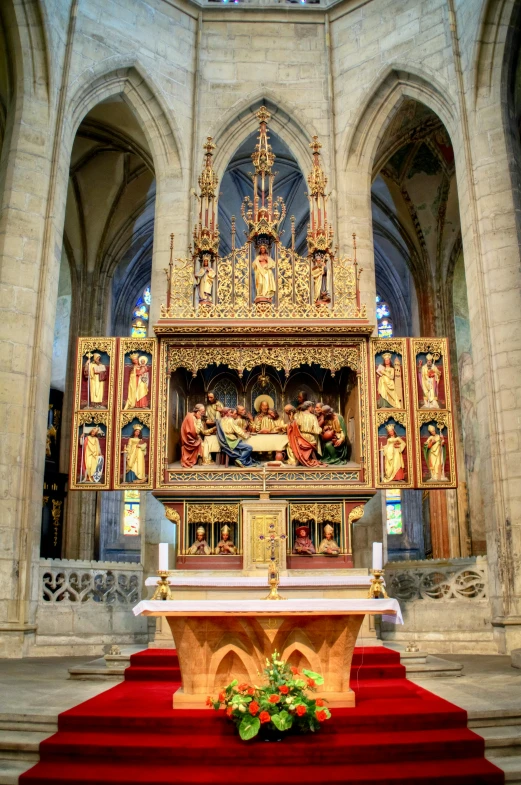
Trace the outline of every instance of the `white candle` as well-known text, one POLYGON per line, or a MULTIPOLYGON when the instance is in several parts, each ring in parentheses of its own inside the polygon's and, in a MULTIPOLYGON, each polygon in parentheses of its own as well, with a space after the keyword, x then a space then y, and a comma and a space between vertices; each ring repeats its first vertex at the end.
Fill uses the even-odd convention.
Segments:
POLYGON ((169 563, 168 549, 169 547, 168 543, 159 543, 159 571, 168 571, 169 567, 168 565, 169 563))
POLYGON ((373 545, 372 570, 383 570, 383 544, 380 542, 374 542, 373 545))

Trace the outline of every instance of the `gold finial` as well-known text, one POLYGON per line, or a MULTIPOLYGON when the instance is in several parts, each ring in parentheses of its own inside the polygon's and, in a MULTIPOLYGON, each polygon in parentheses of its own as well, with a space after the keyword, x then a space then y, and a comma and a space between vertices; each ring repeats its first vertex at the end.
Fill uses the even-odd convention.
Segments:
POLYGON ((208 135, 206 143, 203 145, 203 149, 207 150, 206 151, 206 155, 209 156, 213 154, 212 152, 216 147, 217 146, 213 143, 213 139, 210 135, 209 137, 208 135))
POLYGON ((322 144, 319 142, 319 138, 316 135, 312 137, 313 141, 311 142, 309 146, 313 151, 314 154, 318 154, 321 148, 322 148, 322 144))
POLYGON ((259 110, 256 112, 256 116, 258 119, 260 123, 267 123, 268 121, 271 117, 271 115, 265 106, 261 106, 259 110))

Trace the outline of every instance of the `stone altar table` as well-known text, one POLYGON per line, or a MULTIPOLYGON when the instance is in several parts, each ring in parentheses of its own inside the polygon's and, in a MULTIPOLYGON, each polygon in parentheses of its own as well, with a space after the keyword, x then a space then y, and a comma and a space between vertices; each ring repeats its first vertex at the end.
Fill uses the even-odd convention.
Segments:
POLYGON ((352 657, 358 633, 365 616, 382 614, 388 622, 403 623, 399 603, 394 599, 371 600, 365 599, 294 599, 271 602, 260 600, 142 601, 134 608, 134 615, 161 616, 166 618, 175 639, 183 686, 173 695, 173 708, 204 708, 209 695, 215 696, 232 678, 255 683, 268 657, 276 650, 294 666, 315 671, 324 676, 324 684, 316 696, 326 698, 330 707, 354 707, 355 697, 349 685, 352 657))

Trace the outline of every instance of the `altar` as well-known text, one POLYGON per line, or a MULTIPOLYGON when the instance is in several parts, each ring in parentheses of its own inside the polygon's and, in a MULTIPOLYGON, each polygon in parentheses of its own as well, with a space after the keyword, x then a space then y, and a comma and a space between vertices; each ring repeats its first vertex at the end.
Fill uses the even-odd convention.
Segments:
POLYGON ((236 600, 195 601, 141 601, 134 609, 134 615, 165 617, 174 637, 181 671, 182 685, 173 695, 173 709, 200 709, 205 707, 207 696, 214 696, 233 679, 257 683, 266 661, 276 651, 295 668, 306 668, 324 676, 324 684, 316 695, 326 700, 329 707, 351 707, 355 705, 355 696, 350 687, 351 663, 358 634, 365 616, 383 615, 386 621, 403 624, 399 602, 394 599, 289 599, 274 602, 260 599, 236 600))

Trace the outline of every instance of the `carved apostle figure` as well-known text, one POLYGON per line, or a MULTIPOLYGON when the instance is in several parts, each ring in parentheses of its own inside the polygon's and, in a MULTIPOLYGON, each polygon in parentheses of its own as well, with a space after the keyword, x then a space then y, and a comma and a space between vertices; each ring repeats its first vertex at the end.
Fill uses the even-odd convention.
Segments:
POLYGON ((316 251, 313 255, 311 271, 313 286, 313 300, 315 304, 328 303, 332 300, 328 291, 327 280, 327 257, 321 251, 316 251))
POLYGON ((420 359, 419 370, 420 380, 423 393, 423 408, 439 409, 438 396, 438 387, 441 376, 441 370, 435 364, 432 353, 426 354, 426 362, 424 366, 420 359))
POLYGON ((338 556, 340 552, 340 548, 334 539, 334 528, 329 524, 324 525, 324 537, 319 546, 318 552, 327 556, 338 556))
POLYGON ((204 527, 200 526, 196 532, 196 540, 190 547, 187 554, 194 555, 211 555, 211 549, 208 544, 205 538, 206 533, 204 527))
POLYGON ((83 368, 84 377, 88 379, 89 389, 89 399, 88 404, 94 408, 103 408, 103 403, 105 383, 107 375, 105 365, 101 363, 101 355, 98 353, 93 353, 91 362, 90 355, 83 368))
POLYGON ((230 529, 228 525, 224 525, 221 530, 221 539, 217 545, 215 549, 215 555, 224 555, 229 554, 234 555, 237 553, 237 549, 234 544, 230 538, 230 529))
POLYGON ((123 451, 126 456, 125 475, 126 482, 139 483, 146 482, 146 465, 145 458, 147 450, 147 443, 142 438, 142 425, 136 424, 133 428, 133 434, 128 440, 125 450, 123 451))
POLYGON ((209 464, 213 463, 210 455, 208 444, 204 437, 215 433, 215 428, 208 426, 208 422, 205 424, 202 418, 206 409, 203 404, 196 404, 192 412, 189 412, 184 419, 181 428, 181 465, 185 468, 193 468, 201 457, 203 464, 209 464))
POLYGON ((446 453, 445 444, 445 440, 441 433, 437 433, 435 426, 431 424, 428 428, 429 435, 424 444, 424 455, 426 463, 430 473, 430 479, 435 482, 447 480, 444 469, 446 453))
POLYGON ((401 379, 401 366, 400 369, 400 388, 397 389, 395 381, 396 371, 396 367, 391 364, 392 354, 386 351, 382 356, 383 364, 378 365, 376 369, 376 374, 378 378, 378 383, 377 388, 379 396, 378 403, 378 408, 402 408, 401 379))
POLYGON ((396 434, 394 424, 387 424, 386 429, 388 434, 386 443, 380 448, 382 453, 382 465, 383 469, 382 474, 382 482, 387 483, 401 481, 405 481, 405 466, 403 457, 403 453, 406 447, 406 442, 396 434))
POLYGON ((221 412, 224 407, 223 403, 217 399, 214 393, 211 391, 207 393, 206 414, 206 421, 208 426, 213 426, 217 420, 221 418, 221 412))
POLYGON ((254 420, 254 429, 256 433, 265 434, 273 432, 273 422, 269 415, 269 404, 267 400, 262 400, 259 406, 259 411, 254 420))
POLYGON ((275 261, 269 256, 266 244, 259 247, 259 254, 254 260, 252 265, 255 279, 255 302, 270 302, 275 294, 276 290, 276 284, 273 272, 275 268, 275 261))
POLYGON ((310 556, 316 553, 315 548, 309 535, 309 526, 301 525, 296 530, 296 537, 293 550, 294 554, 310 555, 310 556))

